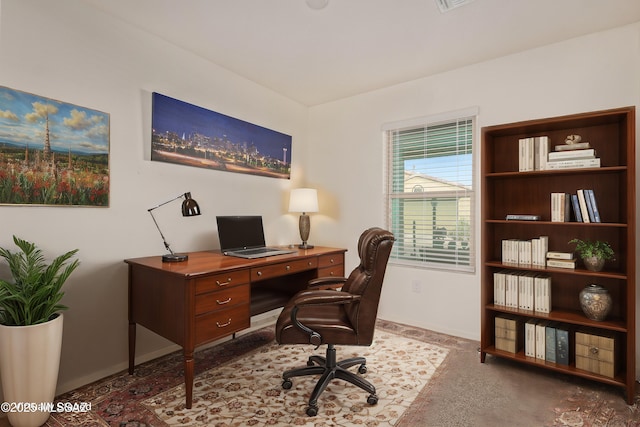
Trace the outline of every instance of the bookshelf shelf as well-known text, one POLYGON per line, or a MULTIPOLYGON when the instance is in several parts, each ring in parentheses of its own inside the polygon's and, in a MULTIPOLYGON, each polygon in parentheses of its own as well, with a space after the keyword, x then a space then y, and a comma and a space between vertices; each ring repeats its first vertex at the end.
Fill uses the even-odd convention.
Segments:
POLYGON ((492 126, 482 128, 482 204, 481 362, 485 362, 487 354, 624 388, 627 403, 632 405, 635 391, 636 302, 635 277, 635 106, 492 126), (616 260, 607 262, 604 272, 587 271, 579 260, 575 269, 507 264, 502 262, 502 242, 509 239, 526 240, 537 239, 541 236, 548 236, 548 251, 573 252, 575 247, 568 243, 571 239, 603 240, 610 243, 616 253, 616 260), (520 325, 519 333, 524 335, 524 324, 528 321, 548 321, 559 328, 569 331, 569 364, 558 364, 525 355, 524 348, 513 354, 496 348, 495 326, 497 316, 517 319, 520 325), (519 139, 548 136, 551 150, 562 144, 567 136, 576 134, 588 141, 600 160, 601 168, 538 170, 519 172, 520 153, 519 139), (546 313, 494 304, 494 273, 503 271, 514 273, 538 273, 551 278, 551 311, 546 313), (615 373, 613 378, 576 368, 576 331, 614 338, 618 354, 614 365, 615 373), (581 189, 592 189, 597 199, 602 222, 551 222, 551 193, 575 194, 581 189), (582 312, 578 297, 581 290, 591 282, 606 287, 613 299, 613 310, 605 321, 590 320, 582 312), (508 214, 538 215, 538 221, 506 220, 508 214))

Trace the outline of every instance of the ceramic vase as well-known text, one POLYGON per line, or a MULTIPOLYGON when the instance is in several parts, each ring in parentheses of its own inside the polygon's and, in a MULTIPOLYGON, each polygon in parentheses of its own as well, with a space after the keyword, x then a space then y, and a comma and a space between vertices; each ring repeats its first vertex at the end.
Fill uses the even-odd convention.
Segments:
POLYGON ((606 319, 612 308, 612 299, 606 288, 596 284, 589 284, 581 291, 579 296, 581 308, 586 316, 591 320, 602 321, 606 319))
MULTIPOLYGON (((63 328, 63 315, 59 314, 56 318, 44 323, 28 326, 10 326, 0 325, 0 372, 4 402, 15 403, 53 404, 57 383, 60 360, 63 328)), ((50 416, 50 411, 11 411, 7 414, 9 422, 13 427, 35 427, 43 425, 50 416)), ((46 408, 46 405, 39 405, 37 409, 46 408)))
POLYGON ((603 258, 593 257, 586 257, 582 259, 587 270, 594 271, 600 271, 604 268, 605 261, 603 258))

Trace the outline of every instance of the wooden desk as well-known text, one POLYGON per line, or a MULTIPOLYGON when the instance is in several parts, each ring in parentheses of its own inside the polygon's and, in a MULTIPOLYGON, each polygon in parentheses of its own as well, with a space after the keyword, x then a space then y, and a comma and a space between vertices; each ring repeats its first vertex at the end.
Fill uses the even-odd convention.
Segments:
POLYGON ((189 253, 189 258, 186 262, 163 263, 160 256, 138 258, 125 260, 129 267, 129 373, 133 375, 135 360, 136 324, 140 325, 183 347, 186 397, 186 407, 191 409, 194 371, 194 361, 193 356, 195 347, 233 334, 250 326, 250 317, 283 306, 297 292, 305 288, 308 281, 314 278, 329 276, 344 276, 344 249, 317 247, 313 249, 298 250, 294 253, 250 260, 222 255, 219 251, 206 251, 189 253))

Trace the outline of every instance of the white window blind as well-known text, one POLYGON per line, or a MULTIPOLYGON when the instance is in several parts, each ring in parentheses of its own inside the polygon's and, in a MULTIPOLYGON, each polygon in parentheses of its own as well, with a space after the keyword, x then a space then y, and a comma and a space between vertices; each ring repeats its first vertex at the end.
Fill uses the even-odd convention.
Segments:
POLYGON ((457 117, 435 117, 411 120, 383 126, 385 137, 387 165, 386 205, 387 213, 387 226, 396 238, 390 262, 396 264, 461 271, 474 271, 474 247, 473 214, 474 210, 473 161, 474 124, 476 111, 459 112, 457 117))

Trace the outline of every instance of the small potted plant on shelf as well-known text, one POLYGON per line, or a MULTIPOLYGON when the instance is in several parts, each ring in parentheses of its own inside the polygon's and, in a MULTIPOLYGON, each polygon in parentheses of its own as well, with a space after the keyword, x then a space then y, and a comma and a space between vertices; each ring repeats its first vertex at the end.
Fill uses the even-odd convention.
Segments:
POLYGON ((585 267, 589 270, 594 271, 601 271, 603 268, 606 260, 611 260, 615 258, 615 253, 608 242, 598 241, 583 240, 575 238, 568 242, 576 245, 576 249, 584 263, 585 267))
MULTIPOLYGON (((15 252, 0 247, 0 256, 6 260, 13 280, 11 282, 0 279, 0 371, 4 401, 12 402, 52 403, 55 396, 61 352, 63 324, 63 315, 59 312, 68 308, 59 303, 64 293, 61 289, 66 280, 79 264, 77 259, 69 262, 78 250, 73 250, 57 257, 48 265, 41 250, 34 244, 14 236, 13 241, 21 251, 15 252)), ((15 427, 39 426, 45 423, 49 416, 49 411, 34 411, 8 412, 9 423, 15 427)))

